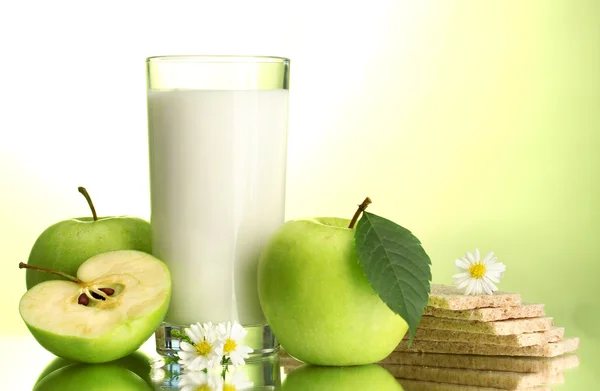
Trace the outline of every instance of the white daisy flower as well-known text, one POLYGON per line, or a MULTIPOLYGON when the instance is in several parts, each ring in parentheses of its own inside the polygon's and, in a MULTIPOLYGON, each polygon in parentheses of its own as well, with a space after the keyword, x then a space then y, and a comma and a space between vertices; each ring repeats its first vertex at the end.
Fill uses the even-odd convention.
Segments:
POLYGON ((194 371, 199 371, 220 365, 223 354, 224 341, 222 340, 218 329, 209 322, 201 325, 200 323, 193 324, 184 330, 188 337, 192 340, 193 344, 182 341, 180 345, 181 351, 178 352, 179 359, 179 364, 187 370, 194 371))
POLYGON ((249 380, 247 374, 239 370, 235 369, 231 372, 227 372, 225 378, 223 386, 221 391, 238 391, 252 389, 255 383, 249 380))
POLYGON ((213 372, 193 371, 183 373, 179 378, 178 387, 183 391, 223 391, 223 380, 221 376, 218 372, 213 372))
POLYGON ((223 350, 224 357, 230 359, 232 364, 236 367, 246 364, 245 363, 244 359, 248 358, 253 349, 247 346, 241 344, 247 332, 238 322, 227 322, 227 324, 219 323, 219 331, 221 335, 221 339, 224 341, 223 350))
POLYGON ((455 260, 456 267, 459 272, 451 277, 455 279, 454 284, 458 285, 458 289, 462 289, 466 287, 465 295, 475 294, 474 295, 487 293, 491 295, 493 292, 498 290, 494 283, 499 283, 504 271, 506 270, 506 266, 502 262, 497 262, 497 258, 492 251, 484 257, 483 260, 480 260, 480 253, 477 248, 474 254, 467 252, 465 257, 455 260))

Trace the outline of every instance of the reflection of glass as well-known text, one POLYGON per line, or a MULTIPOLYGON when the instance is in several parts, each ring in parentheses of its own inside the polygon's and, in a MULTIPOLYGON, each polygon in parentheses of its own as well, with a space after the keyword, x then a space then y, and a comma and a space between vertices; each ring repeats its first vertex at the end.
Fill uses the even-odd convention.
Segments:
POLYGON ((148 357, 139 351, 118 360, 102 364, 83 364, 59 358, 52 361, 39 376, 34 387, 33 391, 78 391, 82 390, 93 391, 118 390, 145 391, 152 390, 153 385, 150 379, 150 369, 148 357))
POLYGON ((236 368, 229 366, 224 374, 224 380, 220 371, 207 373, 199 371, 195 373, 182 371, 181 367, 177 363, 172 363, 158 370, 154 370, 153 374, 161 373, 161 378, 156 377, 155 388, 162 390, 180 390, 180 386, 179 382, 185 379, 185 384, 196 386, 192 389, 203 389, 203 385, 216 384, 220 382, 231 386, 227 389, 262 391, 270 391, 279 390, 281 382, 279 356, 276 354, 271 356, 253 360, 240 367, 236 368), (231 387, 232 384, 235 388, 231 387))
POLYGON ((386 359, 382 365, 394 375, 407 390, 430 390, 433 384, 440 390, 460 390, 462 386, 473 386, 506 389, 513 389, 532 388, 543 385, 558 384, 564 381, 563 373, 567 370, 579 366, 579 359, 575 354, 569 354, 552 358, 488 356, 422 353, 395 352, 386 359))
POLYGON ((195 323, 237 321, 249 330, 246 342, 256 353, 269 354, 278 347, 264 319, 258 298, 256 276, 259 255, 263 244, 284 219, 285 172, 286 167, 289 59, 273 57, 197 56, 150 57, 147 61, 149 145, 150 149, 151 213, 153 253, 169 266, 173 282, 170 306, 163 325, 156 333, 157 349, 160 354, 175 355, 178 349, 177 340, 170 338, 170 330, 195 323))

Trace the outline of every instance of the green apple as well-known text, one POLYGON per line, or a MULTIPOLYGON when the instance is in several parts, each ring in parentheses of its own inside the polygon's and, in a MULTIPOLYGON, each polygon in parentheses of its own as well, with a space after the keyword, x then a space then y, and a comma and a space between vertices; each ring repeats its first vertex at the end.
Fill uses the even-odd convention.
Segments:
POLYGON ((61 275, 72 281, 57 280, 47 281, 36 285, 24 294, 19 305, 20 315, 35 338, 44 348, 62 358, 89 363, 101 363, 118 359, 134 352, 151 336, 161 323, 168 308, 171 291, 170 273, 165 264, 147 253, 130 250, 120 250, 97 255, 82 263, 77 272, 77 277, 68 276, 64 273, 36 267, 21 263, 20 267, 45 271, 61 275))
POLYGON ((102 364, 74 364, 63 367, 54 371, 45 377, 34 386, 33 391, 79 391, 83 390, 90 391, 105 391, 109 390, 130 391, 150 391, 154 389, 140 377, 131 371, 114 362, 102 364))
POLYGON ((402 391, 403 389, 397 380, 386 369, 374 364, 369 365, 346 367, 321 367, 308 365, 304 365, 294 370, 286 376, 280 391, 352 391, 356 390, 367 391, 402 391))
MULTIPOLYGON (((97 217, 96 212, 90 197, 85 189, 80 186, 79 191, 85 196, 92 211, 92 217, 84 217, 71 219, 59 222, 49 227, 38 237, 31 250, 28 261, 29 265, 61 271, 70 275, 74 275, 82 263, 94 255, 110 251, 130 249, 151 253, 151 227, 149 222, 140 218, 124 216, 114 217, 97 217)), ((26 274, 26 284, 28 289, 41 282, 54 279, 63 279, 58 276, 35 272, 28 270, 26 274)))
POLYGON ((377 362, 388 356, 398 345, 408 329, 408 324, 388 307, 372 289, 358 261, 354 245, 354 229, 348 228, 349 220, 338 218, 317 218, 287 221, 270 237, 261 254, 258 270, 258 288, 260 302, 268 323, 284 349, 293 357, 303 362, 318 365, 338 366, 359 365, 377 362))
MULTIPOLYGON (((131 354, 120 359, 106 363, 117 365, 134 373, 144 380, 148 384, 152 386, 153 383, 150 377, 151 368, 150 365, 150 358, 144 353, 139 350, 131 354)), ((45 377, 57 370, 70 365, 77 364, 78 362, 57 357, 48 364, 40 374, 39 374, 35 384, 37 384, 42 381, 45 377)))

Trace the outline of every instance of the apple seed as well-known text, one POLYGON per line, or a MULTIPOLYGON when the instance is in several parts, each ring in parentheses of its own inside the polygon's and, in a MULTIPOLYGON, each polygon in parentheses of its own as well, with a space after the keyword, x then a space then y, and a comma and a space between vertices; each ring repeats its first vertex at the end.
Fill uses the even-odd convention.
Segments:
POLYGON ((112 296, 114 293, 115 292, 114 289, 110 288, 99 288, 99 290, 103 292, 108 296, 112 296))
POLYGON ((86 306, 89 304, 89 300, 88 296, 84 293, 82 293, 78 298, 78 304, 80 304, 86 306))

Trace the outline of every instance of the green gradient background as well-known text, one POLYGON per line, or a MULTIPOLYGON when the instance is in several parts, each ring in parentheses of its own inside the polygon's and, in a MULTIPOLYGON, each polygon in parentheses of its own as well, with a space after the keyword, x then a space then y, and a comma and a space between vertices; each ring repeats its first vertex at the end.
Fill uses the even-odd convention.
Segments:
POLYGON ((500 289, 520 292, 526 301, 546 303, 547 312, 569 335, 582 337, 580 370, 568 375, 564 390, 590 389, 599 378, 592 370, 600 344, 598 236, 600 187, 600 40, 600 1, 435 1, 413 2, 376 1, 362 9, 336 3, 305 2, 281 8, 276 2, 264 1, 235 5, 239 12, 230 13, 227 5, 173 4, 171 8, 127 5, 97 9, 71 2, 37 6, 35 12, 24 5, 0 5, 0 34, 12 37, 0 57, 4 69, 3 92, 13 102, 0 120, 0 236, 3 283, 1 337, 9 339, 28 335, 16 308, 25 287, 25 276, 16 263, 26 261, 31 245, 44 228, 63 218, 87 215, 87 207, 75 187, 87 185, 101 215, 128 214, 149 217, 144 67, 144 57, 157 54, 224 53, 282 55, 292 59, 287 218, 325 215, 351 217, 357 203, 367 195, 374 200, 370 210, 408 227, 420 238, 433 261, 434 283, 451 283, 453 260, 468 250, 494 251, 508 267, 500 289))

